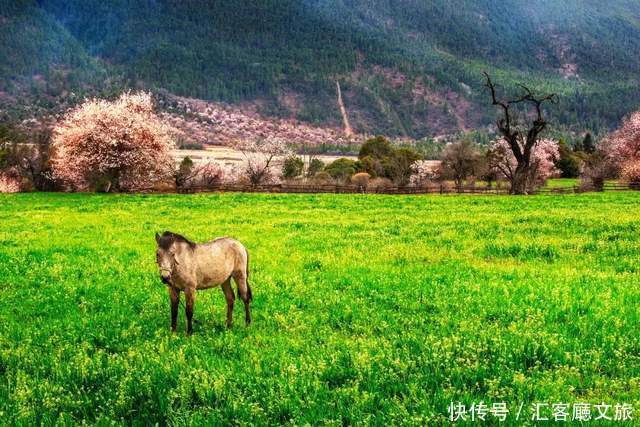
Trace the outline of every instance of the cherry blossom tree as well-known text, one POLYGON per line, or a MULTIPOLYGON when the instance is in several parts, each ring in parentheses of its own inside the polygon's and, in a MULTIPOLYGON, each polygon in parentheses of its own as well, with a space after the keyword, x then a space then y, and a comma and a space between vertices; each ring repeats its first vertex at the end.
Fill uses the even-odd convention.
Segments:
POLYGON ((256 185, 274 182, 279 178, 273 172, 273 166, 277 159, 291 155, 292 153, 285 140, 274 137, 268 137, 263 139, 246 140, 235 144, 235 148, 242 152, 245 158, 244 173, 252 185, 256 185))
MULTIPOLYGON (((498 130, 516 162, 514 168, 510 172, 510 193, 515 194, 526 194, 529 190, 532 183, 531 178, 536 175, 533 159, 533 152, 538 143, 540 135, 546 128, 548 123, 543 116, 543 103, 548 102, 554 103, 558 100, 555 94, 535 95, 527 86, 519 85, 524 93, 512 99, 498 99, 496 89, 488 73, 484 72, 486 79, 486 86, 491 93, 492 105, 500 108, 503 116, 496 122, 498 130), (533 107, 533 121, 526 124, 517 120, 517 107, 528 106, 533 107)), ((528 117, 529 113, 523 116, 528 117)))
POLYGON ((92 99, 87 101, 72 111, 54 128, 51 163, 54 176, 62 181, 69 190, 87 190, 91 188, 107 191, 133 191, 152 187, 154 183, 167 178, 167 164, 171 163, 170 150, 173 145, 168 127, 164 125, 154 112, 151 94, 143 92, 139 93, 125 93, 114 101, 92 99))
POLYGON ((608 142, 608 153, 611 160, 619 166, 623 178, 633 183, 640 183, 640 112, 636 112, 623 122, 622 126, 609 137, 608 142))
POLYGON ((494 142, 489 149, 489 167, 493 168, 497 173, 505 178, 513 185, 515 180, 519 179, 523 179, 525 194, 533 192, 535 189, 544 184, 547 179, 558 174, 559 172, 554 163, 559 157, 558 141, 547 139, 538 140, 536 144, 532 147, 531 156, 527 170, 527 174, 523 177, 518 175, 518 162, 508 142, 503 138, 494 142))

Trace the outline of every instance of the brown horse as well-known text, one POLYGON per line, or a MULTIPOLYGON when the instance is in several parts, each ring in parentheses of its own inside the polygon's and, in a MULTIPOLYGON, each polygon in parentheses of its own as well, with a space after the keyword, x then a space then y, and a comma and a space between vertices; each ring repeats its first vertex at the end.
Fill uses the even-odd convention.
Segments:
POLYGON ((167 231, 160 235, 156 233, 157 251, 157 261, 162 281, 168 286, 171 304, 171 328, 174 333, 176 328, 179 300, 181 291, 185 292, 186 304, 187 330, 188 334, 192 334, 192 321, 196 290, 201 289, 206 289, 220 285, 225 296, 227 304, 227 327, 232 327, 232 316, 235 297, 231 284, 232 277, 238 287, 238 293, 244 304, 245 310, 245 323, 250 325, 250 303, 252 299, 251 289, 247 281, 249 272, 248 264, 249 258, 246 248, 236 240, 225 237, 201 244, 194 243, 180 235, 167 231))

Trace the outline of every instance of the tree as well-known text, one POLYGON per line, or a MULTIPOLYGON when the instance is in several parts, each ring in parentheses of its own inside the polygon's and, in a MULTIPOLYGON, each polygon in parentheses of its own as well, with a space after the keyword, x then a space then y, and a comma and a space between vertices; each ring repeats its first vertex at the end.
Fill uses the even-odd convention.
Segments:
POLYGON ((369 139, 362 145, 357 158, 362 159, 368 156, 370 156, 375 159, 382 159, 390 157, 393 155, 394 150, 390 143, 387 139, 382 136, 379 136, 369 139))
POLYGON ((569 147, 567 143, 561 138, 558 143, 558 148, 559 156, 555 166, 560 170, 561 177, 566 178, 575 178, 579 176, 582 161, 569 147))
POLYGON ((53 135, 51 164, 54 176, 60 179, 68 188, 76 190, 86 190, 93 186, 105 191, 132 191, 150 187, 156 182, 165 178, 167 174, 166 165, 171 163, 170 150, 173 146, 168 129, 154 112, 151 95, 147 93, 124 93, 115 102, 94 99, 87 101, 66 115, 63 121, 54 128, 53 135))
POLYGON ((608 143, 607 153, 611 161, 620 169, 623 178, 631 182, 638 182, 638 170, 640 170, 640 112, 635 112, 624 121, 621 127, 612 134, 608 139, 608 143))
POLYGON ((333 178, 344 182, 356 173, 356 162, 350 159, 344 158, 339 158, 334 161, 326 166, 325 171, 333 178))
POLYGON ((423 186, 428 184, 436 178, 436 174, 434 170, 429 161, 423 160, 419 160, 413 163, 413 170, 412 174, 410 178, 410 184, 417 186, 423 186))
POLYGON ((596 146, 593 140, 591 133, 587 132, 582 142, 582 148, 585 153, 592 154, 596 151, 596 146))
POLYGON ((235 148, 242 152, 245 159, 244 172, 252 185, 257 185, 275 181, 277 179, 272 172, 273 162, 279 157, 285 157, 291 155, 291 151, 284 140, 276 137, 269 137, 264 139, 246 140, 235 144, 235 148))
POLYGON ((307 177, 312 177, 316 175, 316 174, 324 169, 325 165, 323 161, 319 159, 315 158, 312 158, 309 162, 308 168, 306 173, 307 177))
POLYGON ((282 172, 282 176, 286 179, 290 179, 298 177, 302 175, 304 167, 304 161, 300 157, 292 155, 286 158, 283 163, 282 172))
POLYGON ((442 172, 442 176, 446 178, 453 179, 457 188, 461 189, 466 178, 479 173, 482 160, 482 154, 477 144, 467 140, 462 140, 457 142, 451 143, 446 146, 443 155, 441 166, 442 172))
POLYGON ((535 185, 527 180, 536 175, 531 169, 535 167, 532 161, 532 156, 540 135, 547 128, 547 123, 543 116, 542 107, 545 102, 556 102, 556 94, 551 94, 536 96, 527 86, 519 85, 525 93, 511 100, 498 100, 496 93, 496 89, 488 73, 484 72, 486 79, 486 86, 490 91, 493 105, 501 108, 503 116, 497 122, 498 131, 502 136, 507 148, 511 151, 515 160, 515 166, 510 173, 511 194, 525 194, 535 185), (516 123, 513 107, 525 104, 533 106, 535 118, 531 124, 523 125, 516 123))
POLYGON ((413 167, 415 162, 423 159, 421 155, 411 148, 401 148, 394 150, 393 156, 387 159, 383 164, 385 170, 386 176, 393 180, 398 185, 403 186, 408 184, 413 173, 413 167))
POLYGON ((493 143, 489 150, 489 166, 496 170, 498 174, 503 176, 513 185, 515 179, 523 179, 526 183, 525 192, 530 193, 543 184, 550 177, 558 173, 555 163, 559 156, 558 149, 558 144, 555 140, 546 139, 540 140, 533 148, 527 169, 525 169, 528 175, 524 177, 516 177, 516 173, 522 173, 518 170, 519 164, 508 142, 502 138, 493 143))
POLYGON ((173 176, 176 189, 180 190, 188 188, 193 184, 195 179, 199 173, 199 168, 197 168, 192 160, 189 156, 186 156, 180 163, 174 173, 173 176))

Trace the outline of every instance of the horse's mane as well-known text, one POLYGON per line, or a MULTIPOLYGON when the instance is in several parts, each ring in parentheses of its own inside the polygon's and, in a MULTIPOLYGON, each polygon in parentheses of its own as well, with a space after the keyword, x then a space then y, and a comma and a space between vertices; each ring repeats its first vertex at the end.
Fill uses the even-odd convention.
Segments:
POLYGON ((158 244, 162 249, 168 250, 174 243, 179 242, 185 243, 189 245, 189 247, 193 248, 197 245, 183 236, 179 234, 170 232, 171 231, 165 231, 160 237, 158 244))

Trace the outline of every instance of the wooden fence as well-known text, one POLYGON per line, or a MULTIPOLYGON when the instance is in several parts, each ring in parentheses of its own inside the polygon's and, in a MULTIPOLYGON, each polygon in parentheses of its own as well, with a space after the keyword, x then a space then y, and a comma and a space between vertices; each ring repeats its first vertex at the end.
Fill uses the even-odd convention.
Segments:
MULTIPOLYGON (((400 195, 423 194, 509 194, 509 188, 504 186, 498 187, 494 186, 490 187, 467 186, 459 188, 448 185, 410 186, 394 186, 366 187, 354 185, 316 184, 279 184, 259 185, 237 184, 216 184, 209 186, 193 186, 177 191, 182 193, 231 192, 272 193, 302 193, 367 194, 396 194, 400 195)), ((551 188, 546 187, 538 189, 534 194, 571 194, 592 191, 579 186, 567 186, 551 188)), ((606 183, 601 191, 619 191, 640 190, 640 186, 632 184, 614 183, 606 183)))

